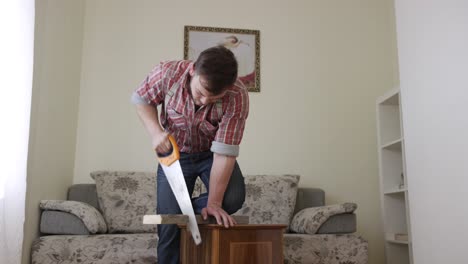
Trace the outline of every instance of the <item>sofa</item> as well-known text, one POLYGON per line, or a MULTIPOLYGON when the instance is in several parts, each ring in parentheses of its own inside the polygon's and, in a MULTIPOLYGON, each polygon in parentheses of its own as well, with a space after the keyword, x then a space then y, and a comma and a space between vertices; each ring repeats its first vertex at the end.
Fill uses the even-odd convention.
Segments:
MULTIPOLYGON (((145 225, 141 222, 144 214, 155 214, 156 202, 156 174, 151 172, 111 171, 97 171, 90 174, 96 183, 90 184, 75 184, 69 187, 67 200, 44 200, 40 202, 41 213, 40 222, 40 237, 33 242, 31 250, 32 264, 67 263, 111 264, 124 263, 157 263, 157 228, 153 225, 145 225)), ((368 242, 356 233, 356 204, 350 203, 325 205, 325 192, 317 188, 298 188, 300 177, 296 175, 245 175, 246 191, 246 199, 241 209, 235 215, 249 216, 249 224, 287 224, 283 239, 285 264, 307 263, 334 264, 368 264, 368 242)), ((201 181, 196 182, 193 198, 206 191, 201 181)))

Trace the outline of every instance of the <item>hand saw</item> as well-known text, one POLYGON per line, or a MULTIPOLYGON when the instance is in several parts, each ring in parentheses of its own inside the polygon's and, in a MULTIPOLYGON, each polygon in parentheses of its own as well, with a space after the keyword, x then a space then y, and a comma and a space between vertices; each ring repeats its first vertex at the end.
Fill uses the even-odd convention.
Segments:
POLYGON ((168 154, 162 155, 157 153, 158 158, 161 166, 164 172, 175 197, 183 214, 189 216, 189 222, 188 227, 197 246, 201 243, 201 238, 193 208, 184 177, 179 161, 180 157, 179 149, 175 140, 173 136, 169 134, 168 138, 172 146, 172 151, 168 154))

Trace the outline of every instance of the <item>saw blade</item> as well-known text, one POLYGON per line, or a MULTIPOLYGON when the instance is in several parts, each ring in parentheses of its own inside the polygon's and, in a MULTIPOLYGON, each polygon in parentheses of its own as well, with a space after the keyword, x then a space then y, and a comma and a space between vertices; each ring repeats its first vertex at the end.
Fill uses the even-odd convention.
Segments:
POLYGON ((197 246, 201 243, 201 238, 196 219, 186 184, 180 164, 178 159, 169 166, 163 165, 165 164, 160 164, 165 174, 167 179, 176 199, 183 214, 189 216, 189 222, 188 227, 197 246))

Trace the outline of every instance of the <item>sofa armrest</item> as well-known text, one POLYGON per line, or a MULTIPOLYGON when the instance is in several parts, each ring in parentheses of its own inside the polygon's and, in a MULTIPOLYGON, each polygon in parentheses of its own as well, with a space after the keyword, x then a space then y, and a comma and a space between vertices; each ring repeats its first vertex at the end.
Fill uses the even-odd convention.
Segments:
POLYGON ((357 205, 353 203, 345 203, 343 204, 338 204, 326 206, 314 207, 306 208, 298 212, 293 218, 290 226, 290 230, 297 233, 312 234, 317 234, 322 225, 329 220, 332 221, 337 221, 335 220, 331 220, 334 216, 336 217, 342 214, 349 214, 355 211, 357 205))
POLYGON ((40 231, 41 235, 89 235, 91 234, 88 229, 84 224, 82 220, 76 216, 72 214, 65 212, 50 210, 46 210, 41 213, 40 227, 40 231))
POLYGON ((340 214, 332 216, 326 221, 322 224, 316 233, 319 234, 344 234, 355 233, 357 229, 357 225, 356 214, 352 213, 343 213, 345 214, 340 214))
MULTIPOLYGON (((51 211, 55 211, 64 212, 72 215, 80 219, 90 234, 99 233, 105 233, 107 230, 107 226, 101 213, 95 208, 88 204, 81 202, 74 201, 52 200, 42 200, 39 205, 42 210, 51 211)), ((46 215, 50 223, 56 223, 61 221, 60 217, 70 218, 69 215, 59 214, 52 215, 46 215), (52 221, 51 219, 56 219, 52 221)), ((63 221, 67 221, 67 219, 63 219, 63 221)))

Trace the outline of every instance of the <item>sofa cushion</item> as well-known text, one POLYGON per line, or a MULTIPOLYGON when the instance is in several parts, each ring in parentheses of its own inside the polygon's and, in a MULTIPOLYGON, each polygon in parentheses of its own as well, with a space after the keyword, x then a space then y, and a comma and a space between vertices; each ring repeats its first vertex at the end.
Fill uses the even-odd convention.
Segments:
POLYGON ((251 175, 245 177, 246 191, 246 198, 242 208, 234 215, 244 215, 249 216, 249 222, 252 224, 284 224, 289 225, 291 219, 294 211, 296 199, 298 184, 300 177, 299 175, 284 175, 280 176, 268 175, 251 175))
POLYGON ((144 233, 138 234, 110 234, 86 236, 80 235, 76 236, 72 235, 65 236, 63 235, 43 236, 33 242, 31 252, 32 260, 31 264, 59 263, 62 264, 70 264, 74 263, 87 264, 126 264, 130 263, 147 264, 153 264, 157 262, 157 245, 158 239, 157 234, 144 233))
POLYGON ((109 233, 122 233, 156 232, 157 227, 153 225, 143 225, 143 216, 147 214, 155 214, 156 210, 156 173, 146 172, 99 171, 91 173, 91 177, 95 180, 99 204, 107 224, 109 233))
POLYGON ((368 242, 360 236, 353 234, 344 234, 340 235, 322 234, 311 235, 305 234, 285 234, 283 239, 284 243, 284 264, 316 263, 339 264, 368 264, 368 242))

